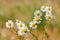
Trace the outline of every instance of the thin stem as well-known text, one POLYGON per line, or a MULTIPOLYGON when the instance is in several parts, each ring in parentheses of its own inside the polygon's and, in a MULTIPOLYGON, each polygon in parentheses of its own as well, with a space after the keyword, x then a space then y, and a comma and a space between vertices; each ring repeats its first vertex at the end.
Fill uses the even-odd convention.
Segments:
POLYGON ((12 29, 11 27, 10 29, 13 33, 17 34, 17 32, 14 28, 12 29))
POLYGON ((22 36, 18 36, 18 34, 14 32, 10 29, 10 31, 16 35, 20 40, 22 40, 22 36))
POLYGON ((44 37, 42 38, 47 37, 48 40, 48 35, 46 31, 45 30, 45 26, 44 29, 43 33, 44 37))
POLYGON ((10 27, 10 31, 16 35, 20 40, 24 40, 24 36, 18 36, 17 32, 13 27, 13 31, 10 27))
POLYGON ((10 27, 10 31, 16 35, 17 35, 17 33, 12 31, 10 27))
POLYGON ((22 36, 18 36, 20 40, 22 40, 22 36))
POLYGON ((38 37, 36 36, 31 32, 29 33, 33 34, 31 35, 37 39, 35 40, 38 40, 38 37))
POLYGON ((12 29, 16 32, 17 32, 15 29, 15 28, 12 29))

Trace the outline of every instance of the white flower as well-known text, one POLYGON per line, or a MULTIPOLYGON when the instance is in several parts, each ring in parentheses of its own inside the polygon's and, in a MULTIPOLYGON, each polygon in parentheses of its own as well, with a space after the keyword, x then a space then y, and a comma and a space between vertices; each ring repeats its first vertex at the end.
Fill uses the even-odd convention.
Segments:
POLYGON ((33 21, 38 24, 42 22, 41 21, 42 19, 38 17, 34 17, 33 21))
POLYGON ((34 15, 40 17, 41 15, 41 14, 40 10, 36 10, 34 13, 34 15))
POLYGON ((46 6, 46 13, 48 11, 52 12, 52 6, 46 6))
POLYGON ((26 27, 28 26, 26 26, 22 28, 22 33, 25 34, 29 33, 31 31, 26 27))
POLYGON ((13 28, 13 24, 14 25, 12 20, 8 20, 8 22, 6 22, 6 27, 9 28, 13 28))
POLYGON ((24 27, 17 32, 19 36, 25 35, 25 34, 29 33, 30 30, 25 26, 26 27, 24 27))
POLYGON ((47 21, 48 19, 49 21, 54 17, 52 15, 49 15, 45 16, 47 21))
POLYGON ((37 27, 36 23, 34 23, 33 21, 29 23, 29 27, 33 29, 36 29, 37 27))
POLYGON ((17 21, 16 24, 18 29, 20 29, 24 27, 25 27, 25 23, 21 21, 17 21))
POLYGON ((46 16, 51 15, 52 15, 52 12, 48 11, 47 13, 46 11, 46 16))
POLYGON ((46 10, 46 6, 42 6, 41 9, 41 11, 45 12, 46 10))

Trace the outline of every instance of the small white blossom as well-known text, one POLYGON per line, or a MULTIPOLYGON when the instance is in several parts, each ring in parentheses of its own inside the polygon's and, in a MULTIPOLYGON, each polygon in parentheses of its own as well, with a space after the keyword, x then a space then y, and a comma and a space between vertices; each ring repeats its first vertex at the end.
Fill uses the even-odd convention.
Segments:
POLYGON ((41 9, 41 11, 46 12, 46 6, 42 6, 41 9))
POLYGON ((33 21, 37 24, 41 23, 41 21, 42 19, 38 17, 34 17, 33 21))
POLYGON ((28 26, 24 27, 23 26, 22 32, 23 30, 23 34, 26 34, 30 32, 30 30, 26 27, 28 26))
POLYGON ((52 15, 49 15, 45 16, 47 21, 48 19, 49 21, 54 17, 52 15))
POLYGON ((24 27, 25 27, 25 23, 21 21, 17 21, 16 24, 18 29, 20 29, 24 27))
POLYGON ((18 31, 19 36, 20 35, 24 35, 30 32, 30 31, 26 26, 21 29, 19 30, 21 31, 18 31))
POLYGON ((36 10, 34 13, 34 15, 40 17, 41 15, 41 14, 40 10, 36 10))
POLYGON ((14 25, 12 20, 8 20, 8 22, 6 22, 6 27, 9 28, 13 28, 14 25))
POLYGON ((52 6, 46 6, 46 12, 50 11, 51 13, 52 11, 52 6))
POLYGON ((36 29, 37 27, 36 23, 34 23, 33 21, 29 23, 29 27, 33 29, 36 29))

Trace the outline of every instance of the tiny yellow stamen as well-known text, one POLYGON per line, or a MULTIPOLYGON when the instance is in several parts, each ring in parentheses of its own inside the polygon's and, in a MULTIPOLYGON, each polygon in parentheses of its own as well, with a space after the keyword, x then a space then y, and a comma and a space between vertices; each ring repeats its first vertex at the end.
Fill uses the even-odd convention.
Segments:
POLYGON ((48 10, 50 10, 50 7, 48 7, 48 10))
POLYGON ((20 24, 20 28, 21 27, 24 25, 20 24))
POLYGON ((36 21, 39 21, 41 19, 37 17, 36 16, 36 21))
POLYGON ((33 28, 35 25, 33 22, 32 24, 33 28))
POLYGON ((8 25, 11 26, 11 24, 12 23, 8 22, 8 25))
POLYGON ((23 32, 27 32, 27 29, 25 28, 24 27, 23 32))
POLYGON ((51 16, 48 16, 48 19, 51 19, 51 16))

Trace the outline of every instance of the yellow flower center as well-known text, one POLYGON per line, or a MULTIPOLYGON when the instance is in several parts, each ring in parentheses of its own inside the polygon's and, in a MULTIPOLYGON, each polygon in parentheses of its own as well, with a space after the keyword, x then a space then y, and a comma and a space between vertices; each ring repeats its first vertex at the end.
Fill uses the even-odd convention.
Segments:
POLYGON ((41 15, 39 14, 41 13, 37 12, 37 16, 41 15))
POLYGON ((11 26, 11 24, 12 23, 8 22, 8 25, 11 26))
POLYGON ((24 27, 23 32, 27 32, 27 29, 25 28, 24 27))
POLYGON ((48 10, 50 10, 50 7, 48 7, 48 10))
POLYGON ((32 24, 33 28, 35 25, 33 22, 32 24))
POLYGON ((39 21, 41 19, 37 17, 36 16, 36 21, 39 21))
POLYGON ((48 19, 51 19, 51 16, 48 16, 48 19))
POLYGON ((20 28, 21 27, 24 25, 20 24, 20 28))

